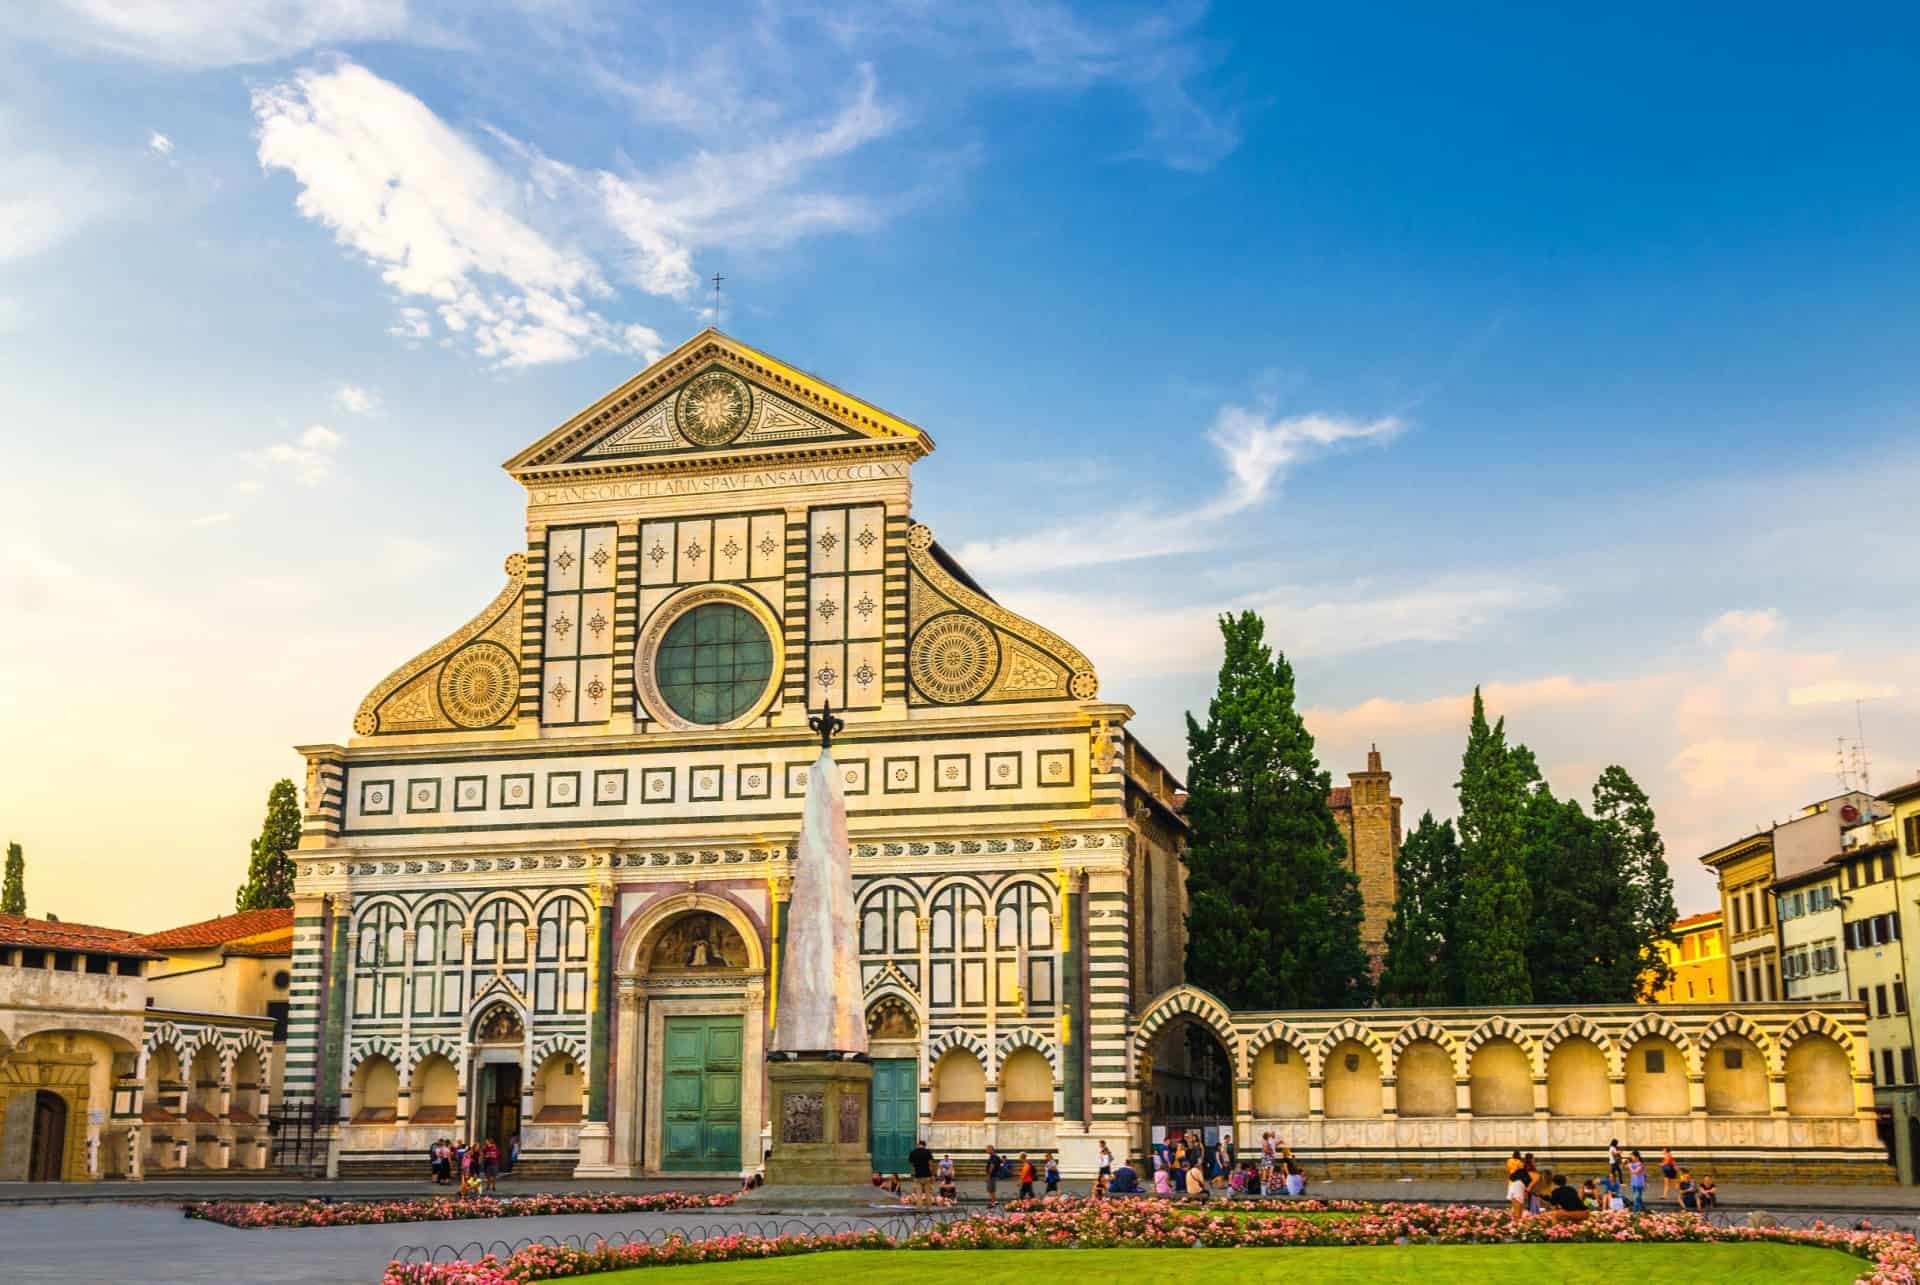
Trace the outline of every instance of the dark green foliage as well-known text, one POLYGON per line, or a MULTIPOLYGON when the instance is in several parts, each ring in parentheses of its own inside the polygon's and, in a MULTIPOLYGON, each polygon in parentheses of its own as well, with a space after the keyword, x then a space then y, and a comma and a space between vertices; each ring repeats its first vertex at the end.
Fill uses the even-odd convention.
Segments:
POLYGON ((1459 922, 1459 958, 1464 979, 1462 1001, 1476 1005, 1506 1006, 1533 1002, 1531 972, 1526 954, 1532 909, 1525 848, 1525 805, 1537 773, 1531 751, 1507 745, 1503 718, 1489 728, 1480 691, 1476 686, 1468 740, 1458 784, 1462 882, 1459 922))
POLYGON ((1437 821, 1428 810, 1403 841, 1396 863, 1397 899, 1387 931, 1385 961, 1379 984, 1382 1003, 1398 1006, 1435 1007, 1461 1003, 1464 985, 1458 958, 1457 931, 1461 885, 1460 848, 1451 822, 1437 821))
POLYGON ((9 842, 5 859, 4 884, 0 886, 0 913, 25 916, 27 903, 24 885, 24 858, 22 846, 17 842, 9 842))
POLYGON ((1190 794, 1183 813, 1194 829, 1184 859, 1189 870, 1187 978, 1235 1007, 1259 1009, 1320 1008, 1364 1003, 1370 994, 1368 962, 1360 941, 1362 909, 1357 883, 1327 802, 1329 778, 1315 758, 1313 742, 1295 708, 1294 675, 1289 663, 1263 643, 1264 626, 1257 614, 1221 617, 1226 652, 1205 727, 1188 715, 1190 794))
POLYGON ((294 867, 292 859, 285 854, 299 845, 301 826, 301 815, 294 784, 290 779, 282 779, 271 787, 261 834, 252 842, 251 857, 246 880, 236 891, 235 910, 287 907, 293 904, 294 867))
POLYGON ((1633 953, 1633 989, 1617 991, 1620 1000, 1647 998, 1672 982, 1672 969, 1658 943, 1670 940, 1671 926, 1677 917, 1671 876, 1652 807, 1646 795, 1624 768, 1614 764, 1603 771, 1593 788, 1594 818, 1608 833, 1619 852, 1623 934, 1633 953))

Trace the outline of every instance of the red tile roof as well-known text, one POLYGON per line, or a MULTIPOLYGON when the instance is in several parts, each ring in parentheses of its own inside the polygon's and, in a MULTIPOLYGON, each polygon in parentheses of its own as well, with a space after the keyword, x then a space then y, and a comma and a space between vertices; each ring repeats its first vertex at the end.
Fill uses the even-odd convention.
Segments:
POLYGON ((163 931, 142 935, 137 939, 139 945, 155 949, 173 949, 217 946, 266 933, 291 933, 292 908, 269 908, 243 911, 163 931))
POLYGON ((229 944, 224 953, 229 956, 268 957, 290 956, 292 952, 292 936, 290 932, 261 940, 229 944))
POLYGON ((1720 919, 1723 911, 1717 910, 1711 910, 1692 915, 1676 920, 1669 930, 1675 932, 1720 919))
POLYGON ((0 915, 0 945, 42 949, 54 949, 139 958, 159 958, 142 946, 135 934, 124 930, 22 916, 0 915))
POLYGON ((1333 809, 1351 808, 1351 787, 1335 787, 1330 789, 1327 802, 1329 807, 1333 809))

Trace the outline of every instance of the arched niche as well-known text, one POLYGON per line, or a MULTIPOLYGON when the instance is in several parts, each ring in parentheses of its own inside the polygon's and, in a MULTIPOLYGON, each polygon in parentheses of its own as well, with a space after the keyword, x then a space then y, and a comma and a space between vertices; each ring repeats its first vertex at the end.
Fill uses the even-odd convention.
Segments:
POLYGON ((1770 1109, 1767 1073, 1763 1054, 1752 1041, 1739 1034, 1727 1033, 1716 1040, 1706 1053, 1704 1083, 1706 1108, 1710 1115, 1765 1115, 1770 1109))
POLYGON ((944 1053, 935 1065, 932 1076, 933 1118, 937 1120, 980 1120, 985 1118, 985 1069, 973 1052, 963 1046, 955 1046, 944 1053))
POLYGON ((1377 1118, 1382 1114, 1383 1100, 1380 1064, 1371 1048, 1355 1039, 1340 1041, 1327 1055, 1323 1075, 1325 1114, 1330 1119, 1377 1118))
POLYGON ((1845 1049, 1826 1034, 1812 1033, 1803 1036, 1788 1049, 1785 1061, 1785 1090, 1788 1113, 1792 1116, 1851 1116, 1856 1114, 1852 1062, 1845 1049))
POLYGON ((1527 1053, 1511 1039, 1496 1037, 1485 1041, 1474 1052, 1469 1063, 1470 1109, 1475 1117, 1506 1117, 1531 1116, 1533 1109, 1532 1067, 1527 1053))
POLYGON ((1571 1036, 1558 1043, 1549 1056, 1547 1064, 1548 1098, 1549 1114, 1556 1116, 1605 1116, 1611 1112, 1611 1094, 1606 1053, 1588 1038, 1571 1036))
POLYGON ((1282 1039, 1276 1039, 1253 1056, 1253 1108, 1256 1118, 1305 1118, 1311 1112, 1307 1058, 1304 1052, 1282 1039))
POLYGON ((1404 1118, 1450 1118, 1456 1114, 1457 1107, 1455 1063, 1451 1054, 1435 1040, 1422 1038, 1410 1041, 1400 1052, 1395 1069, 1397 1115, 1404 1118))

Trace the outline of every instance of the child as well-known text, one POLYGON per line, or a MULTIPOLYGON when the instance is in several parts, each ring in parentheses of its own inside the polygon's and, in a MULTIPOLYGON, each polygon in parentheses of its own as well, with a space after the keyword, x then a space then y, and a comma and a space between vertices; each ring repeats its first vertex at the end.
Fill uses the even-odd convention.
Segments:
POLYGON ((1106 1171, 1102 1171, 1096 1174, 1091 1194, 1092 1198, 1098 1200, 1106 1197, 1108 1189, 1108 1179, 1106 1171))
POLYGON ((1155 1194, 1159 1196, 1168 1197, 1172 1195, 1173 1190, 1168 1169, 1163 1167, 1156 1167, 1154 1174, 1154 1186, 1155 1194))
POLYGON ((1599 1209, 1598 1193, 1595 1180, 1590 1178, 1583 1183, 1581 1190, 1581 1196, 1583 1204, 1589 1211, 1599 1209))

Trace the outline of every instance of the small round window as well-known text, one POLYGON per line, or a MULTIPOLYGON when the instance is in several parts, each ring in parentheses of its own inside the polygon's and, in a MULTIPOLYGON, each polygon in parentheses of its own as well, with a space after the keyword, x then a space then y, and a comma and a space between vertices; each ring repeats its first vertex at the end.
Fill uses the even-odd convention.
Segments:
POLYGON ((725 724, 746 714, 766 691, 773 667, 772 643, 766 630, 747 609, 728 603, 709 603, 690 610, 672 623, 659 645, 655 659, 655 677, 662 697, 675 713, 692 723, 710 725, 725 724))

